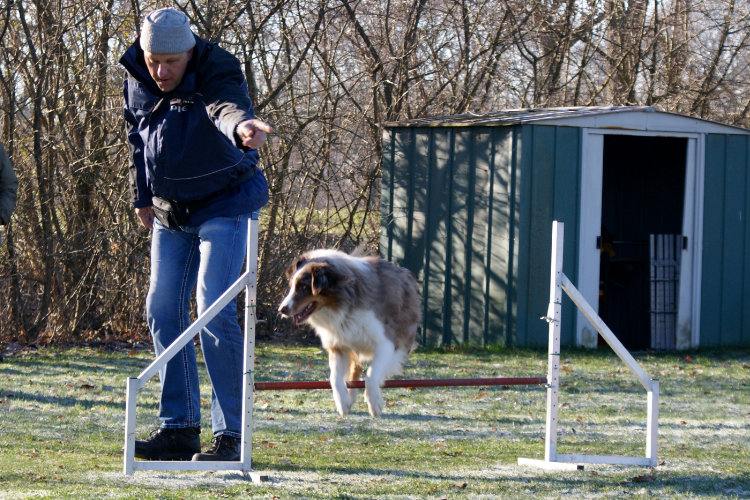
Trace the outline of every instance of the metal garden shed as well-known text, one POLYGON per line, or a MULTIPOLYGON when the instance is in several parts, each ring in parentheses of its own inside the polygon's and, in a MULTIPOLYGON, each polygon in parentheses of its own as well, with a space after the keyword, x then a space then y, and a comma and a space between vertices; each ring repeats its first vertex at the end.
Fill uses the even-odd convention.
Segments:
MULTIPOLYGON (((679 349, 707 346, 750 345, 750 130, 645 107, 582 107, 510 110, 480 115, 459 115, 386 124, 384 140, 380 249, 382 256, 411 269, 417 276, 425 310, 420 340, 423 345, 455 344, 539 346, 547 344, 547 324, 539 319, 547 313, 550 264, 550 231, 553 219, 565 222, 564 270, 628 349, 679 349)), ((599 339, 571 303, 563 303, 562 344, 595 347, 599 339)))

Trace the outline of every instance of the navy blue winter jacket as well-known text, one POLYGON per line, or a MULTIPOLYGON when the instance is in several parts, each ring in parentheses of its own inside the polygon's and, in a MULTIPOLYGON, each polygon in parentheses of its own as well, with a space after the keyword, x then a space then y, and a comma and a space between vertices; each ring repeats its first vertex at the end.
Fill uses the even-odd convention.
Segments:
POLYGON ((244 148, 235 133, 238 123, 254 117, 252 103, 248 96, 247 85, 238 60, 225 50, 196 36, 196 46, 181 83, 174 91, 164 94, 158 87, 148 72, 138 39, 119 60, 127 72, 124 84, 124 114, 131 157, 129 172, 131 199, 135 208, 152 206, 152 196, 195 205, 196 209, 190 212, 189 224, 197 225, 213 217, 241 215, 258 210, 268 201, 268 185, 262 172, 257 166, 258 150, 244 148))

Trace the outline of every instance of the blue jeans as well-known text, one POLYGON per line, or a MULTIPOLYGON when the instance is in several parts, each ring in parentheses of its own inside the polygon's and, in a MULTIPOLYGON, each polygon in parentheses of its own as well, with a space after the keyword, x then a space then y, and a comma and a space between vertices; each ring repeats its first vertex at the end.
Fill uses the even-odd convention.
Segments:
MULTIPOLYGON (((190 300, 194 289, 199 316, 239 278, 245 260, 249 214, 240 216, 212 218, 197 226, 184 226, 170 230, 155 219, 152 237, 150 286, 146 301, 147 320, 152 336, 157 357, 190 325, 190 300)), ((232 300, 200 333, 201 346, 212 387, 211 420, 213 433, 241 437, 243 356, 244 348, 243 333, 237 319, 236 300, 232 300)), ((200 393, 195 349, 191 341, 160 370, 161 394, 159 413, 162 428, 196 427, 200 425, 200 393)))

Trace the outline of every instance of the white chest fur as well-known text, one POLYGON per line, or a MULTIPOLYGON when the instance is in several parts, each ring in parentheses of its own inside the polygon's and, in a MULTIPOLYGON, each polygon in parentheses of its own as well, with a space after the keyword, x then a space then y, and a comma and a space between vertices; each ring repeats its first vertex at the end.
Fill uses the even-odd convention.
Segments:
POLYGON ((371 309, 340 309, 336 310, 325 308, 314 313, 309 319, 309 323, 315 328, 316 334, 320 337, 323 347, 327 349, 333 349, 346 347, 359 353, 361 358, 371 358, 376 347, 387 341, 383 324, 371 309))

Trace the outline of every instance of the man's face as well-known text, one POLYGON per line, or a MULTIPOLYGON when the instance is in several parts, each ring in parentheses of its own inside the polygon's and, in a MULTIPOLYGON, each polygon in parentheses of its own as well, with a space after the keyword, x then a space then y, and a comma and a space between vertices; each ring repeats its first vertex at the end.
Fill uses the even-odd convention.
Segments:
POLYGON ((144 52, 145 63, 150 74, 161 91, 165 92, 169 92, 175 89, 181 82, 185 73, 187 65, 191 58, 193 49, 178 53, 158 53, 144 52))

